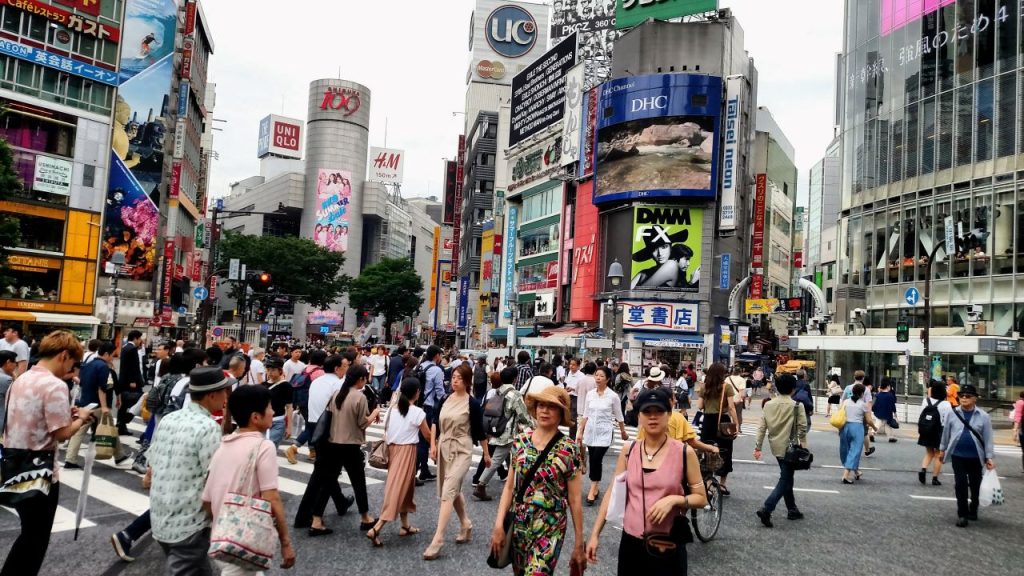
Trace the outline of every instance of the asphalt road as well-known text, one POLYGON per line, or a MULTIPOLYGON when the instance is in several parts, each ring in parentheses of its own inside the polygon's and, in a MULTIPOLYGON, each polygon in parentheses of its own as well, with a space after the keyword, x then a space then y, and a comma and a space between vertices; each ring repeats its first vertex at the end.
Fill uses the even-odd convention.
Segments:
MULTIPOLYGON (((998 447, 997 459, 1007 504, 981 510, 981 519, 966 529, 957 529, 952 475, 943 476, 944 486, 919 485, 916 474, 922 451, 911 439, 879 444, 876 454, 863 460, 864 480, 853 486, 841 485, 836 433, 818 429, 809 436, 816 466, 796 476, 797 502, 806 519, 787 522, 781 502, 773 530, 762 527, 754 513, 775 483, 778 470, 773 461, 758 463, 752 457, 756 413, 747 413, 745 435, 737 440, 735 471, 728 483, 733 495, 725 501, 722 527, 712 543, 689 545, 690 574, 754 574, 816 575, 841 571, 860 574, 915 575, 975 574, 1019 576, 1024 560, 1021 536, 1024 532, 1024 486, 1019 449, 1009 446, 998 447)), ((432 572, 455 575, 486 574, 487 545, 497 503, 469 501, 469 513, 475 525, 472 543, 460 547, 453 543, 459 528, 453 517, 441 559, 425 564, 420 556, 430 541, 437 517, 436 486, 431 482, 417 493, 418 510, 412 522, 424 531, 415 537, 398 538, 396 523, 385 528, 383 549, 374 549, 358 529, 358 514, 337 517, 329 510, 328 522, 335 534, 311 540, 303 531, 293 536, 299 565, 290 572, 305 574, 392 574, 432 572)), ((163 554, 148 536, 135 546, 135 563, 121 563, 114 554, 108 538, 148 506, 138 474, 99 462, 90 489, 86 525, 75 542, 71 527, 81 474, 62 472, 61 510, 42 575, 153 575, 163 573, 163 554)), ((290 466, 281 458, 282 492, 291 517, 312 467, 300 459, 300 466, 290 466)), ((614 575, 619 533, 609 526, 602 537, 599 564, 588 567, 588 575, 614 575)), ((0 510, 0 554, 5 555, 18 531, 17 517, 9 510, 0 510)), ((384 485, 384 473, 369 469, 371 513, 379 511, 384 485)), ((557 573, 567 574, 572 529, 557 573)), ((585 508, 586 536, 595 519, 596 508, 585 508)), ((615 459, 610 454, 605 460, 605 479, 610 478, 615 459)), ((380 436, 380 426, 371 429, 370 436, 380 436)), ((497 479, 492 481, 492 495, 499 490, 497 479)), ((464 493, 472 491, 467 478, 464 493)), ((271 574, 289 573, 276 568, 271 574)))

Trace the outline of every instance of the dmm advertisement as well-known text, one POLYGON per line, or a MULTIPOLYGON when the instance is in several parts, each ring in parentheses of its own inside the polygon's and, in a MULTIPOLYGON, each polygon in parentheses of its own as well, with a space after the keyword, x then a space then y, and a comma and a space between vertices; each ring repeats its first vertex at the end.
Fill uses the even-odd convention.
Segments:
POLYGON ((702 245, 703 209, 697 208, 669 206, 639 206, 634 209, 632 259, 630 289, 639 290, 646 289, 664 291, 697 292, 699 288, 702 245))
POLYGON ((659 74, 624 78, 606 83, 601 90, 597 131, 595 203, 641 198, 661 197, 715 198, 716 191, 718 125, 721 113, 722 82, 718 77, 683 74, 659 74))
POLYGON ((570 69, 576 65, 577 57, 577 36, 574 34, 549 51, 513 78, 512 87, 509 146, 511 147, 555 124, 563 118, 565 105, 566 77, 570 69))
POLYGON ((337 252, 347 251, 348 243, 349 224, 347 215, 349 205, 351 201, 351 173, 346 171, 320 168, 318 172, 316 221, 313 239, 316 244, 329 250, 337 252))
POLYGON ((718 0, 616 0, 616 26, 621 29, 635 26, 649 19, 665 20, 718 10, 718 0))
POLYGON ((114 253, 119 252, 125 254, 125 264, 120 273, 137 280, 151 280, 154 274, 156 253, 155 246, 159 216, 157 207, 130 173, 116 153, 112 153, 108 195, 105 208, 102 251, 102 259, 104 264, 110 260, 114 253))

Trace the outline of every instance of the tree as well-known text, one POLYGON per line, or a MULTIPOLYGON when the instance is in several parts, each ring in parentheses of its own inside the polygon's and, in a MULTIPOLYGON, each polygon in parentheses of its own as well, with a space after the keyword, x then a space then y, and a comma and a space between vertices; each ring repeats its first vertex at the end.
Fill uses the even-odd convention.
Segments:
POLYGON ((404 258, 397 259, 385 258, 376 264, 366 267, 357 279, 352 281, 349 292, 349 304, 355 308, 384 316, 385 322, 385 342, 391 342, 391 323, 405 317, 418 315, 424 300, 421 295, 423 291, 423 281, 416 272, 411 260, 404 258))
POLYGON ((325 310, 345 293, 351 280, 349 276, 340 273, 345 261, 344 253, 331 251, 317 245, 310 239, 294 237, 254 236, 228 232, 217 246, 218 257, 217 269, 228 268, 230 259, 236 258, 246 265, 248 270, 262 270, 271 274, 276 293, 297 295, 295 299, 325 310))
MULTIPOLYGON (((20 192, 23 188, 23 184, 15 169, 13 153, 6 140, 0 137, 0 200, 7 200, 13 193, 20 192)), ((0 283, 5 285, 13 281, 6 276, 7 269, 8 251, 6 247, 17 246, 20 241, 20 226, 17 218, 9 214, 0 214, 0 283)), ((4 110, 0 109, 0 117, 4 110)))

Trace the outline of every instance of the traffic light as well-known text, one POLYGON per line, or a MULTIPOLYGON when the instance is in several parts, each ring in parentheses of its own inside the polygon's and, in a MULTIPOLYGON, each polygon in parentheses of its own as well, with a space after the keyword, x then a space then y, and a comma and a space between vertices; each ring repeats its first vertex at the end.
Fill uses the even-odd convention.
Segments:
POLYGON ((908 323, 904 322, 899 322, 896 329, 897 339, 898 342, 903 343, 909 342, 909 328, 908 323))
POLYGON ((267 292, 271 286, 272 282, 272 276, 269 272, 263 271, 253 271, 248 274, 248 284, 255 290, 261 292, 267 292))

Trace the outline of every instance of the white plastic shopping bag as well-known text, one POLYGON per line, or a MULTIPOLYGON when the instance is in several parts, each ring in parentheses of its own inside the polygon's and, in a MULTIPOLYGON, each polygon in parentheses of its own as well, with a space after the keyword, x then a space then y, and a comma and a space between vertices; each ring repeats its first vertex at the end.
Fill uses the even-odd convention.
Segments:
POLYGON ((996 469, 992 469, 984 472, 980 488, 979 499, 981 506, 998 505, 1003 504, 1005 500, 996 469))
POLYGON ((615 477, 612 486, 610 496, 610 501, 606 516, 606 522, 613 525, 622 528, 626 502, 626 470, 615 477))

